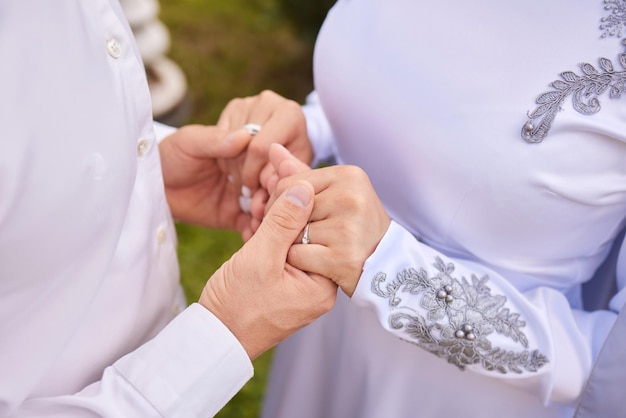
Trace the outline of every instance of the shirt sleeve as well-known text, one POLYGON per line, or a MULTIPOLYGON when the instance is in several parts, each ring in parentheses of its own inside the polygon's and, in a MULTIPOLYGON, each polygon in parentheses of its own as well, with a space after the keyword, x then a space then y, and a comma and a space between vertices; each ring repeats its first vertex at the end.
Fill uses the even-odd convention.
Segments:
POLYGON ((335 154, 335 140, 330 125, 320 104, 317 92, 313 91, 307 96, 305 104, 302 107, 305 117, 307 125, 307 133, 312 144, 314 153, 314 157, 311 166, 315 167, 322 163, 326 163, 330 162, 335 154))
POLYGON ((21 418, 27 417, 58 418, 109 417, 141 418, 152 417, 212 417, 231 399, 252 376, 252 364, 244 349, 228 329, 209 311, 196 302, 186 309, 153 339, 105 369, 101 380, 92 384, 74 395, 29 399, 22 403, 10 417, 21 418))
POLYGON ((175 132, 177 128, 155 121, 154 122, 154 126, 155 134, 158 144, 162 141, 168 136, 175 132))
POLYGON ((400 338, 430 352, 466 372, 483 374, 522 388, 541 397, 547 403, 574 404, 584 385, 596 356, 617 315, 615 311, 623 305, 626 292, 624 284, 625 256, 620 257, 622 279, 618 284, 618 293, 611 302, 612 309, 589 312, 572 309, 565 295, 556 289, 538 285, 521 292, 512 286, 505 277, 479 263, 447 256, 421 242, 395 221, 391 226, 375 251, 366 262, 358 285, 352 298, 353 302, 374 310, 383 327, 400 338))

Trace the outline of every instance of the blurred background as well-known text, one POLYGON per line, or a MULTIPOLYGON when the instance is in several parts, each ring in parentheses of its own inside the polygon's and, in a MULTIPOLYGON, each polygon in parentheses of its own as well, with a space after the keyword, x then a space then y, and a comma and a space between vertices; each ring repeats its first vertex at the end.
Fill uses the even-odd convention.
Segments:
MULTIPOLYGON (((282 95, 302 103, 313 87, 311 69, 314 40, 325 15, 335 0, 122 0, 121 3, 129 19, 145 61, 150 82, 156 119, 175 126, 188 123, 214 124, 223 108, 231 98, 254 95, 265 89, 271 89, 282 95)), ((212 273, 243 244, 237 233, 205 229, 178 224, 177 228, 179 239, 179 254, 182 281, 188 301, 196 301, 205 283, 212 273)), ((250 418, 258 416, 272 354, 271 350, 254 361, 255 376, 217 416, 221 418, 250 418)))

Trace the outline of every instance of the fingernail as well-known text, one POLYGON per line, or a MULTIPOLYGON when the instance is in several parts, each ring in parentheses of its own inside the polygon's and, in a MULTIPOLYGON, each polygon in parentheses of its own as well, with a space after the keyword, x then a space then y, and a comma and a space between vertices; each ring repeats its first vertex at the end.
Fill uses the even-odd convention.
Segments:
POLYGON ((252 195, 250 188, 246 187, 247 186, 242 186, 241 188, 241 192, 242 196, 247 197, 245 198, 250 198, 252 195))
POLYGON ((287 191, 286 196, 288 200, 299 206, 304 207, 308 205, 310 201, 311 197, 310 190, 306 187, 302 185, 296 185, 287 191))
POLYGON ((231 176, 230 173, 227 177, 227 181, 230 183, 233 183, 234 182, 234 178, 232 174, 231 176))

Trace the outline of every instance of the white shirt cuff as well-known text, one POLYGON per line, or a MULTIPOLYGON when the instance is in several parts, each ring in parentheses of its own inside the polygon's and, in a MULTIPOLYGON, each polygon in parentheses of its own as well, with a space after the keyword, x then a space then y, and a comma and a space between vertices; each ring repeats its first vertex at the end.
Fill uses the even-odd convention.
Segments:
POLYGON ((159 143, 163 140, 168 136, 175 132, 178 128, 172 127, 156 121, 153 122, 156 140, 159 143))
POLYGON ((244 349, 231 332, 209 311, 195 302, 177 317, 152 340, 115 363, 114 367, 165 417, 213 416, 230 400, 253 375, 252 363, 244 349))

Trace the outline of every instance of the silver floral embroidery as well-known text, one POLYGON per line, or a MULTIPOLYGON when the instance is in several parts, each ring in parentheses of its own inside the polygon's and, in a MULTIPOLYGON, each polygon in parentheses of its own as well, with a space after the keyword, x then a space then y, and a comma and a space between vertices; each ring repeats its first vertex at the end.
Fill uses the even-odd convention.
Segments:
POLYGON ((626 28, 626 0, 604 0, 605 5, 603 9, 610 11, 609 16, 602 18, 600 28, 603 32, 601 36, 604 38, 608 36, 621 37, 624 29, 626 28))
MULTIPOLYGON (((600 71, 591 64, 587 63, 580 64, 583 75, 578 75, 570 70, 560 73, 561 80, 553 81, 550 85, 554 90, 542 93, 536 100, 537 107, 533 111, 528 113, 528 119, 521 129, 521 137, 529 143, 539 143, 546 137, 558 112, 566 99, 571 95, 573 108, 578 112, 585 115, 592 115, 598 112, 601 107, 598 97, 608 91, 610 99, 618 99, 626 89, 626 71, 616 71, 611 60, 606 58, 599 58, 600 71)), ((626 0, 604 0, 604 9, 610 12, 608 16, 602 18, 600 26, 601 38, 612 37, 621 37, 626 27, 626 0)), ((626 70, 626 54, 622 53, 617 57, 621 66, 626 70)), ((626 39, 622 39, 622 44, 626 45, 626 39)))
POLYGON ((402 301, 399 292, 406 292, 413 295, 421 295, 420 304, 427 312, 426 318, 405 312, 391 314, 389 318, 391 329, 404 330, 409 341, 457 366, 462 370, 469 365, 480 363, 485 369, 490 371, 522 373, 524 371, 535 372, 549 360, 537 350, 528 350, 528 339, 521 330, 526 324, 517 313, 512 313, 504 306, 507 300, 505 296, 492 294, 487 284, 488 276, 480 278, 472 276, 470 284, 464 277, 460 280, 453 277, 454 265, 451 263, 445 264, 438 256, 433 266, 439 271, 434 277, 428 277, 428 273, 422 268, 419 272, 414 269, 405 270, 399 273, 395 280, 386 284, 384 290, 380 288, 386 280, 386 274, 381 272, 375 275, 372 281, 371 288, 376 295, 388 299, 390 307, 398 308, 402 301), (509 351, 492 345, 488 338, 493 332, 505 336, 527 349, 517 352, 509 351))

